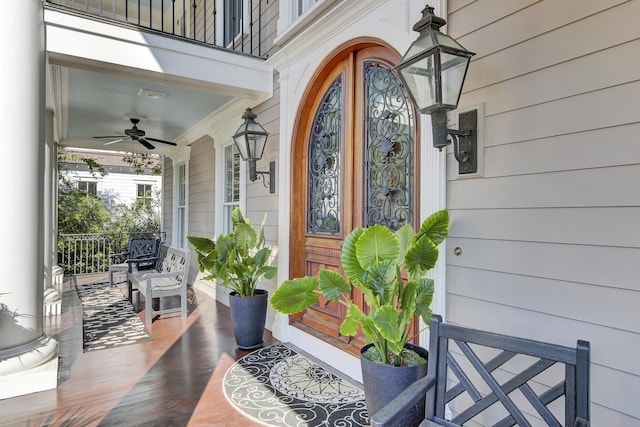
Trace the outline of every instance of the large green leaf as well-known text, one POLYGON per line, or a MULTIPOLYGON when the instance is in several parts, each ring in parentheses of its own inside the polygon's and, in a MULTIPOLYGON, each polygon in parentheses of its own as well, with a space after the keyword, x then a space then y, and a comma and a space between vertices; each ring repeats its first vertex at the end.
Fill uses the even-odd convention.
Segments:
POLYGON ((386 227, 379 224, 376 224, 365 229, 364 231, 355 243, 356 247, 356 255, 360 265, 366 270, 376 263, 384 261, 395 261, 399 253, 399 244, 397 239, 392 231, 386 227))
POLYGON ((408 271, 411 273, 418 271, 428 271, 434 267, 438 258, 438 251, 434 243, 429 238, 421 238, 414 243, 408 251, 405 258, 408 271))
POLYGON ((340 328, 340 333, 344 336, 353 336, 357 334, 357 329, 360 324, 369 320, 365 314, 361 311, 357 305, 350 303, 347 312, 345 319, 342 324, 340 328))
MULTIPOLYGON (((372 318, 368 317, 363 317, 360 321, 360 325, 367 339, 367 343, 372 342, 378 341, 382 338, 372 318)), ((356 334, 354 332, 351 336, 356 334)), ((342 329, 340 331, 342 334, 342 329)), ((357 333, 357 327, 356 330, 357 333)))
POLYGON ((216 242, 216 250, 218 262, 225 263, 227 259, 231 256, 235 259, 235 255, 229 255, 234 251, 235 243, 231 236, 224 234, 219 236, 216 242))
POLYGON ((253 256, 253 263, 257 266, 261 266, 265 265, 268 261, 270 253, 270 248, 265 247, 256 252, 253 256))
POLYGON ((430 307, 432 302, 434 293, 434 280, 426 278, 420 281, 417 286, 416 293, 416 304, 415 313, 420 316, 428 326, 432 313, 430 307))
POLYGON ((245 223, 245 219, 243 215, 242 210, 238 207, 236 207, 232 212, 231 217, 234 228, 239 224, 245 223))
POLYGON ((350 285, 344 277, 333 271, 324 269, 319 271, 318 280, 318 287, 321 293, 328 299, 332 301, 338 301, 341 293, 349 295, 351 289, 350 285))
POLYGON ((409 248, 416 233, 413 228, 411 224, 406 224, 395 232, 396 237, 399 243, 399 252, 398 257, 395 263, 403 264, 407 252, 409 248))
POLYGON ((378 300, 378 305, 391 304, 395 287, 396 264, 391 261, 384 261, 371 266, 367 278, 365 287, 371 290, 378 300))
POLYGON ((446 238, 448 234, 449 218, 448 211, 444 210, 439 211, 434 213, 427 218, 422 224, 418 234, 419 238, 426 237, 433 242, 436 247, 446 238))
POLYGON ((256 244, 257 240, 257 233, 250 225, 246 223, 242 223, 237 225, 234 229, 233 234, 235 238, 239 252, 242 256, 246 256, 248 254, 249 250, 254 248, 256 244))
POLYGON ((187 236, 188 241, 189 241, 197 252, 205 255, 210 253, 215 250, 215 242, 208 238, 195 236, 187 236))
POLYGON ((364 231, 364 228, 358 227, 349 234, 344 241, 341 254, 341 263, 344 271, 348 279, 355 285, 362 283, 365 272, 358 260, 356 249, 356 243, 364 231))
POLYGON ((264 278, 268 280, 272 279, 276 276, 277 272, 277 267, 269 266, 264 266, 259 269, 258 274, 259 276, 263 276, 264 278))
POLYGON ((216 263, 217 259, 217 254, 214 252, 210 252, 207 256, 199 258, 199 262, 201 269, 202 270, 206 270, 208 271, 213 269, 216 263))
POLYGON ((400 340, 402 336, 401 331, 398 330, 398 313, 391 305, 385 305, 376 310, 375 314, 373 316, 373 320, 378 331, 385 339, 391 342, 396 342, 400 340))
POLYGON ((401 300, 401 308, 403 315, 407 318, 411 318, 411 317, 415 311, 416 305, 416 301, 417 289, 418 283, 410 281, 403 287, 402 292, 399 296, 401 300))
POLYGON ((302 311, 317 302, 319 298, 315 292, 316 286, 316 278, 312 276, 303 277, 285 281, 274 291, 270 301, 273 308, 278 311, 285 314, 293 314, 302 311))

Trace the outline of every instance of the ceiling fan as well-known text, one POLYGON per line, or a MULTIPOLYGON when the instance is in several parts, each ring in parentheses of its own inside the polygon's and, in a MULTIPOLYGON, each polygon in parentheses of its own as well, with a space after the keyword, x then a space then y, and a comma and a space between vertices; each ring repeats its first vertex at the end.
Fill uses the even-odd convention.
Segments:
POLYGON ((151 141, 176 146, 176 143, 146 136, 145 131, 138 128, 137 125, 141 120, 137 118, 129 118, 132 124, 132 128, 124 130, 124 135, 93 136, 93 138, 99 139, 110 138, 108 139, 116 138, 120 138, 115 140, 107 142, 103 145, 110 145, 119 142, 128 138, 138 142, 148 149, 155 149, 155 146, 149 142, 151 141))

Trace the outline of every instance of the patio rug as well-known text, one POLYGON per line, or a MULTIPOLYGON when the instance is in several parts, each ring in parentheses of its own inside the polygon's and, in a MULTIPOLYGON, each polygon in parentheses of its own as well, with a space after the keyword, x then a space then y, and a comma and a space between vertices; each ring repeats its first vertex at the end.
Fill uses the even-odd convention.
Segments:
POLYGON ((132 305, 118 288, 111 287, 108 282, 98 282, 84 285, 77 285, 76 288, 82 304, 83 314, 83 348, 84 352, 99 350, 137 343, 152 339, 132 305))
POLYGON ((277 344, 256 351, 241 358, 226 372, 223 385, 225 396, 238 410, 255 421, 267 426, 294 426, 298 427, 325 426, 368 426, 369 422, 363 392, 359 387, 324 368, 283 344, 277 344))

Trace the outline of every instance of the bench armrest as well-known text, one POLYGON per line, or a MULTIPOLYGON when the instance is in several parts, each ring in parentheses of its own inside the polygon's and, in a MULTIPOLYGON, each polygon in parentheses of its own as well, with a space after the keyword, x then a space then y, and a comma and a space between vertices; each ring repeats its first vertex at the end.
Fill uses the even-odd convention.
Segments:
POLYGON ((436 380, 435 376, 425 376, 412 384, 385 406, 374 414, 371 414, 371 427, 378 427, 395 426, 398 415, 405 412, 411 407, 417 403, 420 399, 424 398, 428 390, 435 386, 436 380))

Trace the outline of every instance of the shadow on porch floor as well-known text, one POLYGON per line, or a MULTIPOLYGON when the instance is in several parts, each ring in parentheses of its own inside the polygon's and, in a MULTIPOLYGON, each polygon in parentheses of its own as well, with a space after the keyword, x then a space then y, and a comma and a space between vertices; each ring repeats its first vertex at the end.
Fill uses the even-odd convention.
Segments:
MULTIPOLYGON (((226 371, 235 361, 248 353, 236 349, 228 308, 195 289, 189 302, 189 316, 183 320, 177 312, 156 317, 149 331, 154 339, 142 343, 85 353, 82 352, 82 314, 73 279, 64 282, 63 315, 45 319, 45 332, 57 339, 60 345, 59 385, 57 389, 8 399, 0 400, 0 426, 224 426, 259 426, 233 408, 224 397, 221 384, 226 371)), ((104 280, 104 276, 77 277, 78 284, 104 280)), ((265 335, 265 346, 274 342, 268 330, 265 335)), ((140 301, 134 293, 134 307, 140 301)))

